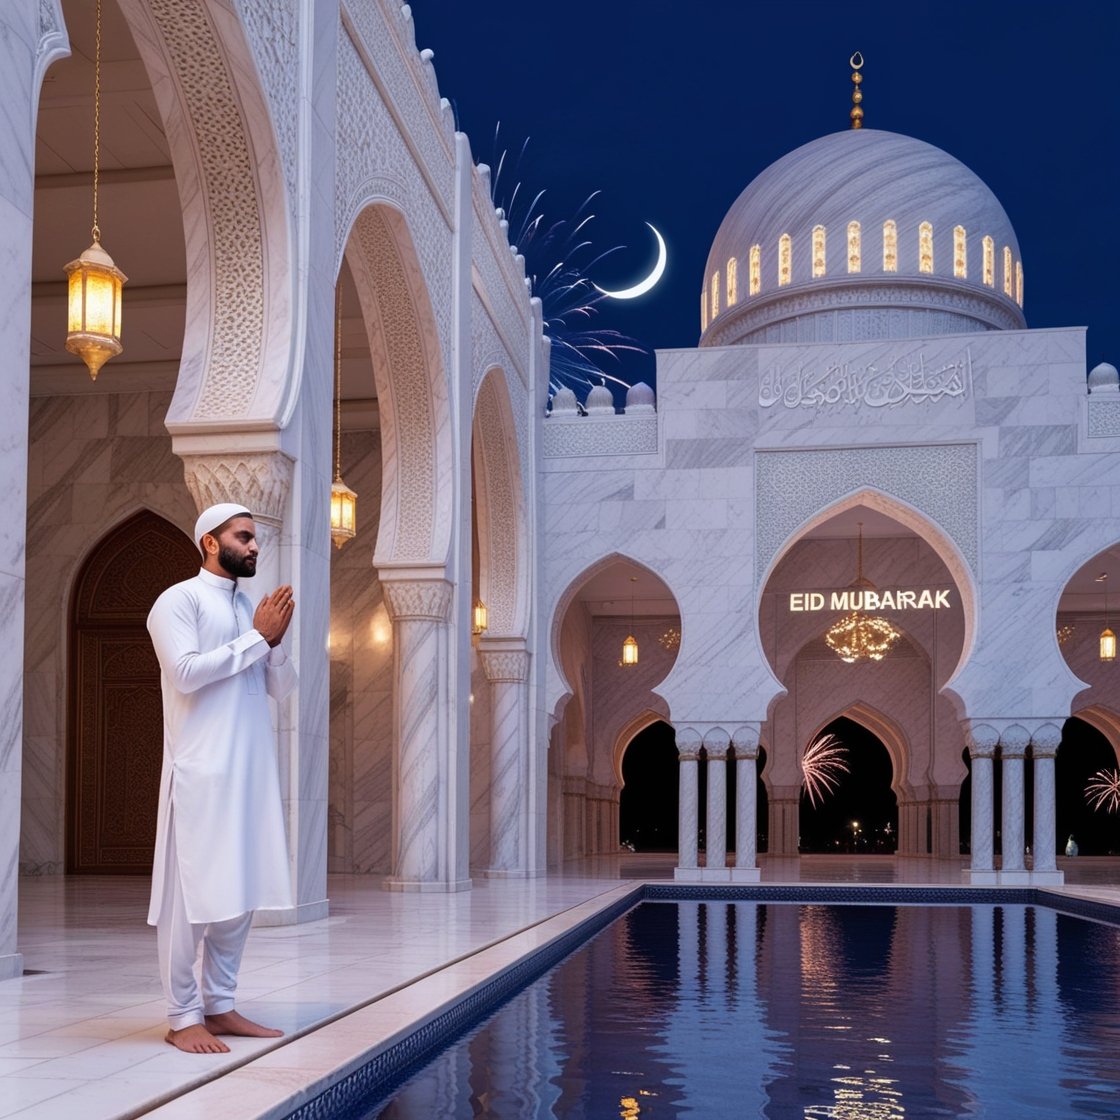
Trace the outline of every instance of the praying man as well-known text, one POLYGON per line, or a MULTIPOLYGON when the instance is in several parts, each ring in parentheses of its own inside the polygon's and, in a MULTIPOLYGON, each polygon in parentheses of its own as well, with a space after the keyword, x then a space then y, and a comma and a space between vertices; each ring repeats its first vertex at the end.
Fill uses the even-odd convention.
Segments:
POLYGON ((291 586, 282 586, 262 599, 254 612, 238 581, 256 573, 258 547, 252 515, 241 505, 225 503, 205 509, 196 522, 194 537, 203 556, 199 575, 168 588, 156 601, 146 622, 161 669, 164 724, 164 746, 149 923, 156 926, 160 974, 168 1006, 168 1043, 190 1053, 226 1053, 230 1049, 218 1036, 278 1037, 284 1032, 254 1023, 234 1009, 237 975, 254 910, 292 907, 288 859, 273 727, 267 696, 281 701, 296 686, 296 672, 280 645, 295 612, 291 586), (201 986, 194 972, 201 944, 201 986))

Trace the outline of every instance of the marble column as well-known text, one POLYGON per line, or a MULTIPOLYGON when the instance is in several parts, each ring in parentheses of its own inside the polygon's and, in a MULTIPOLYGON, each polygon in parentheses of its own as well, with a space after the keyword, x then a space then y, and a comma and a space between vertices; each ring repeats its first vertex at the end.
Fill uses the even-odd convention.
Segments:
POLYGON ((389 889, 423 891, 447 890, 447 872, 440 864, 440 833, 450 822, 441 821, 439 810, 441 745, 447 740, 442 697, 447 687, 447 623, 452 602, 452 585, 444 579, 393 579, 388 571, 381 574, 385 600, 394 630, 394 824, 392 874, 385 884, 389 889))
POLYGON ((527 689, 529 654, 522 648, 487 649, 480 648, 480 660, 491 690, 490 777, 490 865, 484 874, 488 877, 525 877, 527 873, 525 855, 528 826, 527 799, 527 689))
POLYGON ((733 881, 758 882, 760 877, 757 859, 757 763, 759 748, 759 730, 749 726, 736 729, 732 735, 731 746, 736 762, 736 850, 735 863, 731 873, 733 881))
MULTIPOLYGON (((23 674, 29 391, 32 225, 37 105, 43 75, 49 64, 69 51, 58 0, 15 0, 0 6, 0 34, 4 63, 4 110, 0 115, 0 144, 5 156, 0 179, 0 249, 2 297, 0 301, 0 339, 4 360, 0 375, 4 406, 0 413, 0 531, 0 645, 3 669, 0 679, 0 809, 0 980, 22 975, 23 961, 17 949, 17 916, 23 729, 23 674)), ((86 377, 78 363, 73 377, 86 377)))
POLYGON ((726 777, 726 760, 730 742, 728 734, 719 728, 705 735, 704 743, 706 755, 707 781, 705 868, 703 876, 705 880, 727 881, 731 878, 726 865, 726 804, 727 800, 726 777))
POLYGON ((1009 884, 1024 884, 1030 880, 1025 867, 1025 811, 1024 788, 1024 757, 1030 742, 1029 732, 1019 724, 1012 724, 1000 733, 1000 750, 1002 762, 1002 806, 1001 819, 1002 853, 999 882, 1009 884))
POLYGON ((1055 757, 1061 741, 1061 729, 1056 723, 1046 723, 1032 732, 1031 741, 1034 775, 1033 865, 1030 881, 1040 884, 1058 885, 1064 881, 1064 875, 1056 866, 1057 840, 1056 836, 1055 775, 1055 757))
POLYGON ((674 871, 674 879, 697 881, 701 878, 698 863, 698 772, 697 767, 701 744, 700 737, 695 731, 685 730, 677 732, 676 739, 680 763, 678 817, 678 864, 674 871))
POLYGON ((965 723, 965 736, 971 759, 971 862, 967 874, 970 882, 992 884, 998 881, 994 867, 994 846, 993 757, 1000 738, 995 728, 983 723, 965 723))

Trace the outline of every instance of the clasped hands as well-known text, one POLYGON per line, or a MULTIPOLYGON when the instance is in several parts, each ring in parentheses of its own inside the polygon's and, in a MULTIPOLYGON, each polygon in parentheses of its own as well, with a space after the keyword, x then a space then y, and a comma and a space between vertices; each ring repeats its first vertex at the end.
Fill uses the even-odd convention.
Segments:
POLYGON ((293 589, 290 585, 283 585, 261 600, 255 610, 253 621, 254 628, 260 633, 270 647, 274 647, 279 644, 287 630, 294 615, 294 606, 293 589))

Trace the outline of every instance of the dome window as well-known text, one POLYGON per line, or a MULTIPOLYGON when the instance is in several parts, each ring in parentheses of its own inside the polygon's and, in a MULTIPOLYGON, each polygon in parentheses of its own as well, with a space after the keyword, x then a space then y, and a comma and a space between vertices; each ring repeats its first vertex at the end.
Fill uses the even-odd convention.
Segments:
POLYGON ((718 270, 713 273, 711 280, 710 309, 710 313, 712 321, 718 316, 720 308, 720 274, 718 270))
POLYGON ((989 287, 994 287, 994 240, 989 236, 985 236, 982 243, 983 247, 983 283, 989 287))
POLYGON ((737 287, 737 259, 734 257, 730 257, 726 266, 726 299, 728 309, 737 303, 738 296, 737 287))
POLYGON ((963 279, 968 277, 967 265, 967 236, 965 228, 959 225, 954 228, 954 277, 963 279))
POLYGON ((883 226, 883 272, 897 272, 897 228, 895 220, 886 220, 883 226))
POLYGON ((1012 277, 1012 256, 1010 247, 1005 245, 1002 252, 1003 260, 1003 286, 1004 294, 1010 298, 1013 296, 1012 277))
POLYGON ((919 225, 919 271, 923 273, 932 273, 934 269, 933 244, 933 228, 930 222, 926 221, 919 225))
POLYGON ((812 269, 812 275, 815 278, 826 276, 826 228, 822 225, 818 225, 813 228, 812 235, 812 248, 813 252, 812 269))
POLYGON ((786 286, 790 284, 791 278, 791 258, 792 254, 791 243, 791 236, 787 233, 783 233, 779 239, 779 259, 778 280, 779 286, 786 286))
POLYGON ((853 221, 848 224, 847 231, 848 273, 857 273, 861 272, 861 229, 859 221, 853 221))
POLYGON ((1024 286, 1024 279, 1022 266, 1020 261, 1016 261, 1015 267, 1016 289, 1016 301, 1021 308, 1023 306, 1024 286))
POLYGON ((706 287, 702 289, 700 298, 701 306, 701 321, 702 331, 706 329, 708 324, 707 307, 707 296, 706 287))
POLYGON ((759 294, 761 286, 761 249, 759 244, 751 246, 749 257, 749 294, 753 296, 759 294))

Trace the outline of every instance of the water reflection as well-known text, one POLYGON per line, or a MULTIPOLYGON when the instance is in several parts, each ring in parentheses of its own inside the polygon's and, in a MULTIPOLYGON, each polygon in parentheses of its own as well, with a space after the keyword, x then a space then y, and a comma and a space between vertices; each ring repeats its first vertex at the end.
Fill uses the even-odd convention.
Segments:
POLYGON ((1120 991, 1120 932, 1033 907, 813 906, 686 902, 642 904, 514 1000, 474 1035, 443 1054, 377 1115, 393 1120, 487 1116, 501 1120, 669 1117, 823 1117, 845 1120, 978 1116, 1065 1117, 1120 1115, 1120 1034, 1113 1014, 1120 991))

